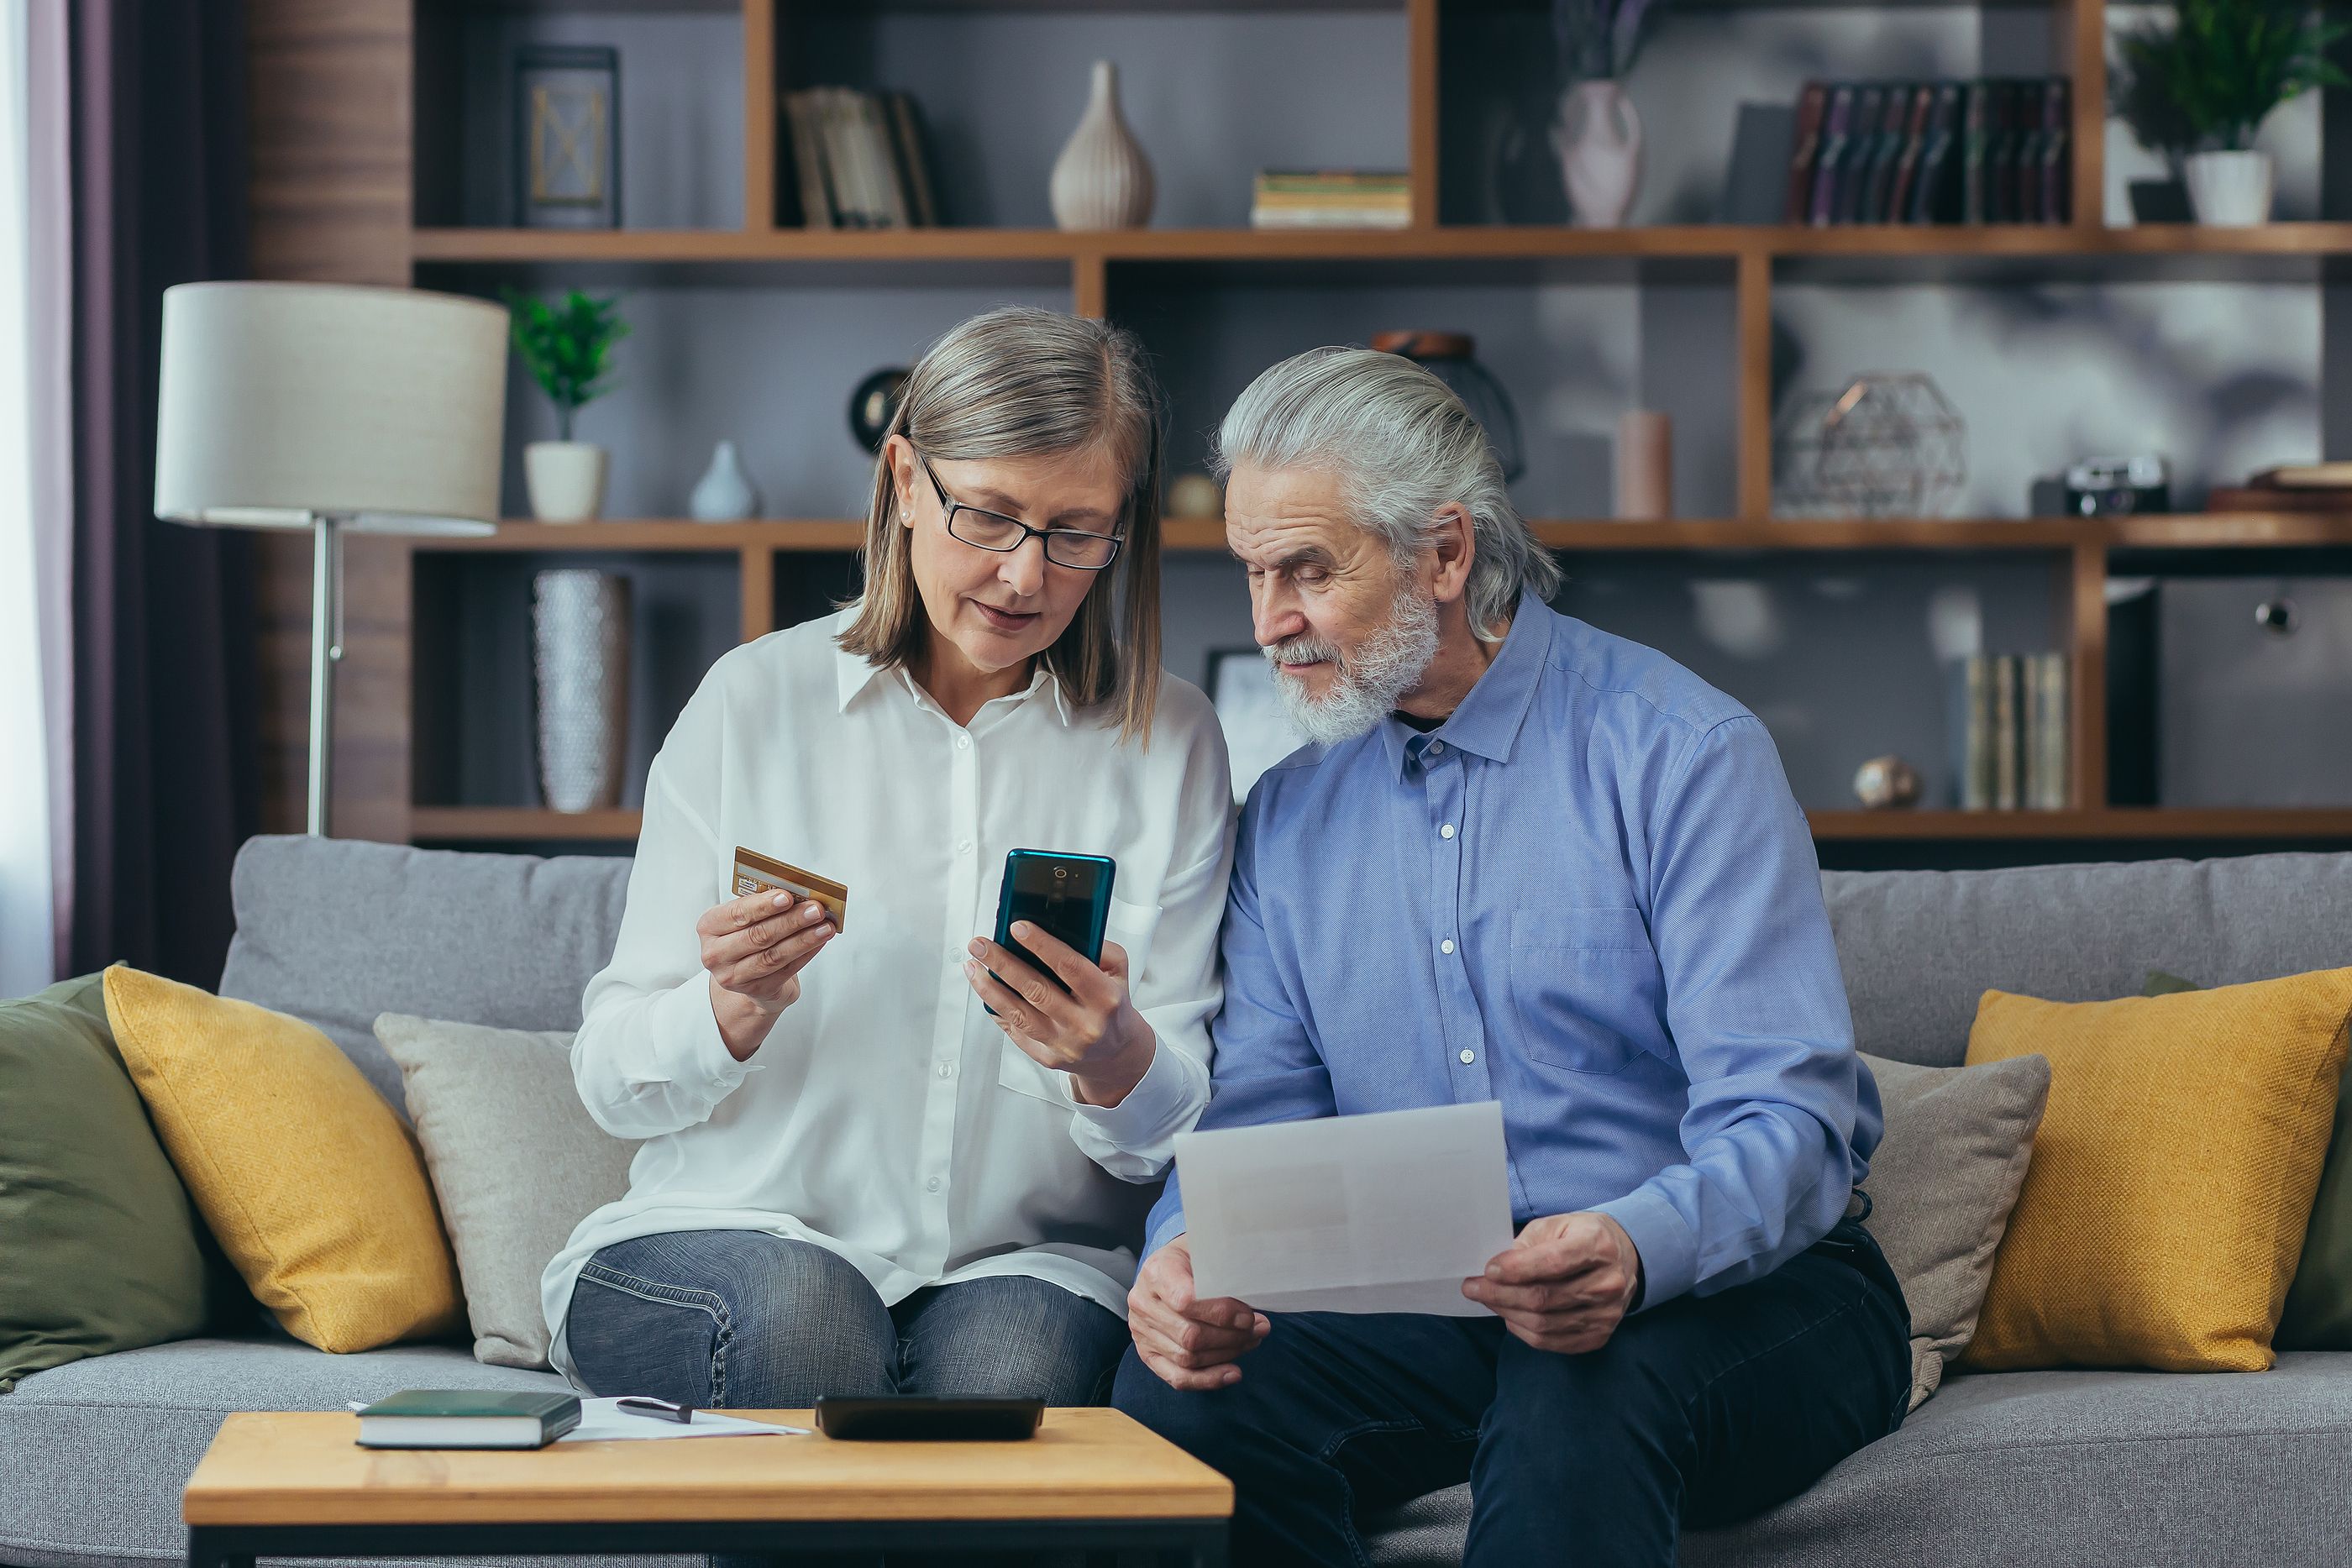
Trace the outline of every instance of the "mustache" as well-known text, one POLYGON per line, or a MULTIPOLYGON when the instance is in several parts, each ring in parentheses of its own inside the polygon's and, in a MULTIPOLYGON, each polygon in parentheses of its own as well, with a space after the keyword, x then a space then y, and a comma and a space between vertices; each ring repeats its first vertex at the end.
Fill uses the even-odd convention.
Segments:
POLYGON ((1262 646, 1261 651, 1269 663, 1277 665, 1291 665, 1325 662, 1336 664, 1340 663, 1340 651, 1336 644, 1327 640, 1308 635, 1301 635, 1278 643, 1262 646))

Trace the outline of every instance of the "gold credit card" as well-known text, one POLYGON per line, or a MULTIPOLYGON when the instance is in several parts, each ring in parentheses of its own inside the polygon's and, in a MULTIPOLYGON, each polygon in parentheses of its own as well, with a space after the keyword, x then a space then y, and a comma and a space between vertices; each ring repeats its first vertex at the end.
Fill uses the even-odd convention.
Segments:
POLYGON ((734 855, 734 894, 739 897, 766 891, 784 891, 818 903, 829 912, 836 933, 845 929, 846 885, 738 846, 734 855))

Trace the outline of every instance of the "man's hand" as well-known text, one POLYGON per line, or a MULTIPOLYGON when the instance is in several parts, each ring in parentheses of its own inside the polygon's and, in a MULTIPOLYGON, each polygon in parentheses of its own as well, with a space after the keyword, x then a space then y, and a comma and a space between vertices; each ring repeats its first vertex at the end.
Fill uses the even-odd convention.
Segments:
POLYGON ((1496 1312, 1515 1336, 1534 1348, 1567 1354, 1587 1352, 1604 1345, 1631 1306, 1641 1278, 1639 1255, 1629 1235, 1614 1218, 1591 1211, 1538 1218, 1521 1230, 1513 1247, 1489 1261, 1484 1275, 1465 1281, 1462 1293, 1496 1312))
POLYGON ((1195 1300, 1189 1248, 1181 1235, 1145 1261, 1129 1293, 1129 1328, 1140 1360, 1167 1384, 1179 1390, 1196 1391, 1225 1387, 1241 1379, 1237 1358, 1261 1342, 1271 1329, 1267 1318, 1232 1298, 1195 1300))
POLYGON ((983 937, 972 940, 965 967, 971 988, 995 1011, 995 1022, 1020 1050, 1047 1068, 1072 1074, 1079 1100, 1100 1106, 1118 1105, 1143 1077, 1156 1053, 1156 1036, 1130 1000, 1128 956, 1117 943, 1105 942, 1098 966, 1033 923, 1018 922, 1011 935, 1062 979, 1066 991, 1011 951, 983 937))

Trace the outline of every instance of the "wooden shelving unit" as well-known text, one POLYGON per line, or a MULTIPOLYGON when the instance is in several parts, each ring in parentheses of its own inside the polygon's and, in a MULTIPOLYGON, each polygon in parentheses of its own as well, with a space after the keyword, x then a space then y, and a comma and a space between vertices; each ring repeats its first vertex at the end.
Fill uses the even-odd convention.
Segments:
MULTIPOLYGON (((1442 224, 1440 61, 1452 0, 1403 0, 1405 148, 1413 196, 1412 226, 1400 231, 1280 233, 1187 227, 1078 235, 1021 227, 815 233, 778 224, 776 90, 798 81, 793 21, 827 13, 812 0, 740 0, 744 184, 740 227, 583 232, 457 227, 415 220, 432 158, 446 155, 421 62, 450 46, 453 18, 498 8, 490 0, 250 0, 256 43, 256 248, 267 274, 478 288, 500 278, 733 281, 766 287, 1006 269, 1065 281, 1072 309, 1116 314, 1122 277, 1347 279, 1352 268, 1381 266, 1440 282, 1468 267, 1483 277, 1718 279, 1733 302, 1735 516, 1655 524, 1559 518, 1537 525, 1547 545, 1568 553, 2037 554, 2048 557, 2073 677, 2073 804, 2064 812, 1814 812, 1822 841, 2352 840, 2352 811, 2168 811, 2106 806, 2107 578, 2117 558, 2203 551, 2352 549, 2352 516, 2178 516, 2129 518, 1790 520, 1770 516, 1774 289, 1784 283, 2203 277, 2342 281, 2352 274, 2352 222, 2279 223, 2258 228, 2106 227, 2101 207, 2106 100, 2105 0, 2059 0, 2048 8, 2053 56, 2073 80, 2073 222, 2043 226, 1830 227, 1677 225, 1612 230, 1442 224), (417 104, 415 133, 321 99, 314 62, 332 57, 346 88, 363 82, 417 104)), ((605 552, 732 555, 740 579, 744 637, 771 629, 781 580, 802 560, 855 551, 857 524, 821 518, 719 525, 625 520, 569 528, 510 522, 489 540, 354 543, 349 681, 376 695, 344 719, 344 831, 433 842, 627 840, 635 817, 425 804, 411 798, 413 574, 423 554, 605 552)), ((276 662, 297 670, 303 578, 289 562, 263 579, 278 622, 276 662)), ((1172 555, 1222 549, 1218 524, 1186 520, 1165 530, 1172 555)), ((1036 9, 1035 0, 967 0, 949 11, 1036 9)), ((596 10, 598 0, 532 0, 538 10, 596 10)), ((299 734, 299 687, 273 703, 299 734)))

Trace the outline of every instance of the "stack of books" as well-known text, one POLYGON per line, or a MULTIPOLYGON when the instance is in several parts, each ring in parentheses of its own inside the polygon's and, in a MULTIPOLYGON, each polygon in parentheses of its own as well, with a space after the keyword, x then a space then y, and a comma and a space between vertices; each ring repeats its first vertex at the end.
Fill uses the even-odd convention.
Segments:
POLYGON ((779 161, 789 185, 778 211, 788 214, 796 204, 804 226, 814 229, 935 226, 940 223, 924 152, 919 121, 913 100, 904 92, 872 93, 846 88, 819 87, 780 94, 780 127, 785 155, 779 161))
POLYGON ((2045 653, 2021 655, 1974 655, 1957 662, 1954 676, 1954 804, 1964 810, 2063 810, 2069 804, 2069 675, 2064 653, 2045 653))
POLYGON ((2335 461, 2277 466, 2253 474, 2243 486, 2216 486, 2208 493, 2207 508, 2213 512, 2310 512, 2331 513, 2352 511, 2352 462, 2335 461))
POLYGON ((1405 172, 1380 171, 1266 171, 1255 175, 1251 220, 1254 228, 1403 228, 1410 224, 1410 188, 1405 172))
POLYGON ((2068 79, 2053 78, 1962 81, 1808 83, 1800 95, 1783 215, 1785 223, 1815 226, 1859 224, 2063 224, 2071 215, 2071 123, 2068 79))

